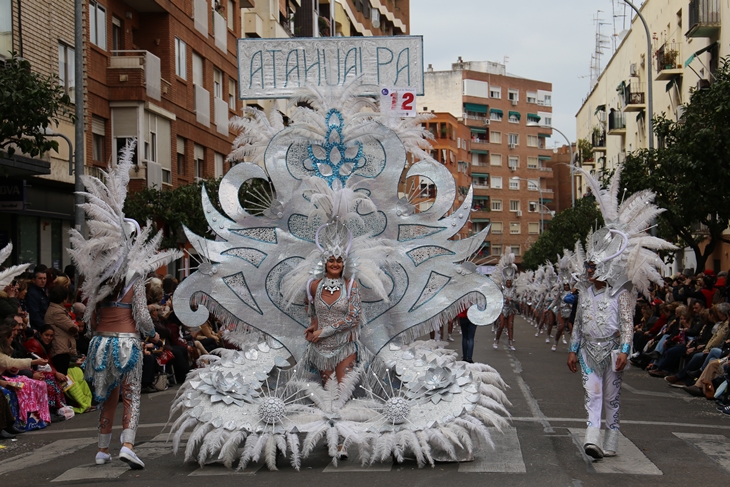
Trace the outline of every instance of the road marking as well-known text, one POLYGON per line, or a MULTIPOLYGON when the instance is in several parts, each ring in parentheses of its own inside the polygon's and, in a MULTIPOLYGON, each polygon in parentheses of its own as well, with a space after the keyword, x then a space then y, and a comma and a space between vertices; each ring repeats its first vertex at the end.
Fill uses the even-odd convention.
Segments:
POLYGON ((682 393, 674 392, 659 392, 651 391, 639 390, 629 385, 623 380, 621 387, 629 392, 633 394, 640 395, 668 398, 677 399, 681 399, 686 402, 690 402, 696 399, 695 398, 686 394, 682 393))
POLYGON ((531 393, 530 387, 529 387, 521 376, 522 368, 520 362, 511 351, 508 351, 509 361, 516 376, 515 379, 527 403, 529 408, 533 415, 539 418, 545 433, 554 433, 554 430, 544 414, 541 410, 537 401, 531 393))
POLYGON ((683 433, 676 433, 675 431, 674 435, 699 450, 725 470, 730 474, 730 441, 726 436, 720 435, 705 434, 683 433))
MULTIPOLYGON (((66 435, 70 433, 97 432, 98 430, 98 425, 93 427, 65 429, 50 429, 34 430, 23 435, 27 437, 34 436, 46 436, 52 434, 59 434, 66 435)), ((157 423, 139 424, 137 429, 144 428, 163 428, 169 423, 157 423)), ((111 429, 116 430, 122 430, 122 425, 116 425, 111 429)))
POLYGON ((391 460, 384 462, 376 462, 369 466, 367 465, 363 466, 360 462, 353 462, 348 460, 344 461, 340 460, 337 467, 331 462, 322 472, 329 473, 358 472, 378 472, 391 471, 393 464, 392 458, 391 460))
POLYGON ((58 459, 60 457, 74 453, 93 444, 97 443, 96 437, 92 438, 79 438, 59 440, 28 453, 21 454, 6 460, 0 461, 0 475, 23 469, 28 469, 41 464, 58 459))
MULTIPOLYGON (((715 430, 721 429, 730 430, 730 425, 704 424, 699 424, 672 422, 645 421, 637 420, 627 420, 621 419, 621 424, 626 424, 650 426, 666 427, 709 428, 715 430)), ((552 423, 571 422, 586 423, 586 418, 572 418, 550 417, 511 417, 509 421, 516 422, 542 422, 546 420, 552 423)))
MULTIPOLYGON (((583 450, 583 443, 585 435, 585 428, 568 428, 574 442, 579 449, 585 460, 596 473, 607 474, 661 475, 663 474, 641 451, 627 438, 623 434, 619 433, 619 440, 618 455, 614 457, 607 457, 599 461, 595 461, 586 455, 583 450)), ((603 441, 603 437, 605 430, 601 430, 601 442, 603 441)))
POLYGON ((104 465, 89 464, 76 467, 68 470, 58 477, 52 480, 52 482, 60 482, 86 480, 108 480, 117 478, 130 470, 129 466, 119 461, 115 461, 104 465))
POLYGON ((489 428, 491 436, 496 439, 494 449, 488 446, 480 445, 480 449, 474 455, 475 457, 473 462, 468 462, 460 463, 458 471, 464 473, 488 472, 497 473, 526 473, 526 470, 516 428, 503 428, 501 435, 497 428, 489 428))
POLYGON ((262 463, 249 465, 242 471, 234 469, 230 469, 219 463, 215 463, 201 467, 190 473, 188 476, 198 477, 205 476, 250 476, 255 475, 257 471, 261 469, 264 465, 263 461, 262 463))

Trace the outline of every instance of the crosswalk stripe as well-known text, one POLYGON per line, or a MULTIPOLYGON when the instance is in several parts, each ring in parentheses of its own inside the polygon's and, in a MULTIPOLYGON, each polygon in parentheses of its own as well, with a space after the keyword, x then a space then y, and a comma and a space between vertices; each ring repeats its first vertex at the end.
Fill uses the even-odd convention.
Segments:
POLYGON ((683 440, 690 445, 696 448, 706 455, 726 471, 730 474, 730 441, 726 436, 722 435, 683 433, 674 432, 673 435, 683 440))
POLYGON ((475 457, 473 462, 468 462, 460 463, 458 471, 464 473, 488 472, 497 473, 526 473, 526 468, 524 462, 516 428, 510 427, 504 429, 500 432, 494 428, 489 428, 491 436, 494 442, 494 449, 487 445, 480 445, 479 451, 475 453, 475 457))
MULTIPOLYGON (((594 461, 583 452, 583 443, 585 435, 585 428, 568 428, 569 431, 584 458, 591 466, 596 473, 611 474, 659 475, 663 475, 662 471, 657 468, 643 453, 638 447, 621 433, 619 433, 619 438, 618 455, 614 457, 608 457, 598 461, 594 461)), ((601 432, 601 442, 603 439, 604 429, 601 432)))
POLYGON ((59 440, 33 451, 16 456, 0 462, 0 475, 23 469, 28 469, 33 467, 56 459, 62 456, 71 454, 88 446, 97 442, 97 438, 75 438, 71 439, 59 440))

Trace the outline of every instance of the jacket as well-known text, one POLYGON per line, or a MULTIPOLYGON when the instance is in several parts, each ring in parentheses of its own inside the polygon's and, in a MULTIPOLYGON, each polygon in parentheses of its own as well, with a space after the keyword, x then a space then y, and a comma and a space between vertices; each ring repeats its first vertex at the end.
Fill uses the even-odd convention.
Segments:
POLYGON ((45 315, 45 324, 49 324, 53 327, 55 334, 51 348, 51 357, 66 353, 75 357, 77 354, 75 337, 78 333, 78 329, 62 304, 51 303, 45 315))
POLYGON ((5 317, 13 315, 17 313, 19 308, 19 302, 18 298, 12 298, 8 297, 4 291, 0 291, 0 321, 4 320, 5 317))
POLYGON ((25 301, 29 315, 30 323, 33 329, 38 330, 44 323, 45 315, 50 303, 47 295, 45 289, 39 287, 32 283, 31 282, 25 297, 25 301))

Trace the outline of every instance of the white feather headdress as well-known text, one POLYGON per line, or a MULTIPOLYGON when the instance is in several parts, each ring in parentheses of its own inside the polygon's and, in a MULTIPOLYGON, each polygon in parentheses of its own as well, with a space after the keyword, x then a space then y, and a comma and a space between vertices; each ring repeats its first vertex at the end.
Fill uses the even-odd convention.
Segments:
MULTIPOLYGON (((13 278, 26 271, 31 264, 29 263, 10 267, 0 272, 0 289, 2 289, 12 282, 13 278)), ((13 247, 12 242, 9 242, 4 248, 0 250, 0 263, 4 262, 11 254, 13 247)))
POLYGON ((576 168, 583 176, 595 196, 604 219, 605 226, 589 235, 584 256, 585 261, 597 264, 595 277, 608 283, 615 289, 630 281, 641 294, 648 295, 651 282, 662 284, 660 271, 662 263, 656 252, 662 250, 676 250, 675 246, 663 239, 649 235, 648 230, 657 216, 665 210, 656 206, 654 202, 655 194, 649 190, 637 192, 620 204, 618 198, 622 168, 622 164, 616 170, 607 190, 602 189, 599 181, 588 172, 580 168, 576 168))
POLYGON ((128 186, 136 141, 132 140, 124 148, 118 164, 110 163, 109 173, 103 171, 104 181, 92 176, 81 176, 86 191, 81 193, 87 200, 82 206, 86 213, 89 232, 88 240, 74 228, 70 232, 71 247, 69 253, 80 275, 85 276, 81 294, 87 301, 87 312, 84 318, 88 321, 97 304, 112 292, 119 283, 124 282, 127 287, 135 280, 182 256, 182 252, 175 250, 158 251, 162 235, 161 231, 150 239, 152 229, 150 221, 141 230, 136 221, 125 217, 123 209, 128 186))

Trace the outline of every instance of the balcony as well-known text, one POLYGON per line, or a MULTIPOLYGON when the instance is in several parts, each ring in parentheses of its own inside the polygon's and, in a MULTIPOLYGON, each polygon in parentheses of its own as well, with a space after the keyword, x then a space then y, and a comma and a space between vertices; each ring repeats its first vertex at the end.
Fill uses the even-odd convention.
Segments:
POLYGON ((606 136, 605 132, 601 131, 594 131, 592 134, 592 144, 594 152, 606 152, 606 136))
POLYGON ((721 9, 720 0, 690 0, 689 9, 689 30, 685 35, 688 37, 709 37, 713 36, 720 30, 721 24, 721 9))
POLYGON ((608 121, 608 135, 625 135, 626 131, 625 114, 621 112, 615 111, 609 112, 608 121))
POLYGON ((246 37, 251 38, 260 38, 264 37, 264 27, 262 18, 254 12, 244 12, 244 32, 246 37))
POLYGON ((472 138, 470 148, 472 152, 479 151, 483 153, 489 151, 489 146, 487 140, 483 138, 472 138))
POLYGON ((623 112, 635 112, 642 111, 646 109, 645 95, 646 91, 646 84, 633 81, 628 84, 623 83, 620 85, 618 90, 620 94, 623 90, 622 96, 623 102, 623 112))
POLYGON ((202 87, 196 84, 194 85, 195 93, 194 101, 195 103, 194 108, 196 116, 196 121, 206 127, 210 127, 210 93, 202 87))
POLYGON ((215 39, 215 43, 216 47, 224 53, 227 53, 227 22, 225 18, 219 13, 217 11, 213 11, 213 32, 215 39))
POLYGON ((659 48, 656 53, 656 68, 657 74, 655 78, 656 81, 668 80, 676 75, 684 73, 680 63, 680 52, 675 48, 675 43, 673 42, 668 46, 666 43, 659 48))
POLYGON ((135 95, 125 92, 125 99, 137 99, 142 100, 145 96, 160 101, 162 92, 162 84, 160 58, 147 51, 135 50, 112 50, 107 71, 107 81, 110 87, 119 88, 123 87, 140 88, 140 93, 135 95))
POLYGON ((228 129, 229 120, 228 116, 229 110, 229 106, 227 102, 221 98, 215 97, 214 100, 214 118, 217 129, 217 132, 227 137, 229 132, 228 129))

